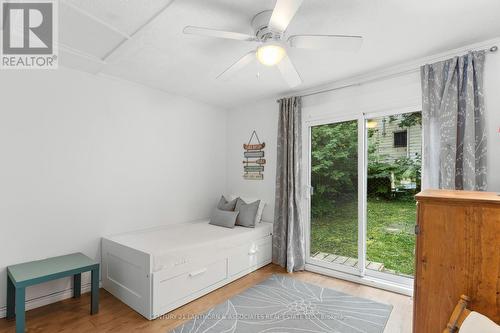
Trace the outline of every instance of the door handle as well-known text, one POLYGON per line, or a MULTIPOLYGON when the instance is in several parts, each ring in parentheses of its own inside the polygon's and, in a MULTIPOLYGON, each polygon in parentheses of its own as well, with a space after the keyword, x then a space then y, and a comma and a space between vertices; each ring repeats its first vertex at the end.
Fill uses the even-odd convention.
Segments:
POLYGON ((206 272, 207 270, 207 268, 202 268, 204 269, 200 269, 200 270, 189 273, 189 277, 194 277, 202 274, 206 272))

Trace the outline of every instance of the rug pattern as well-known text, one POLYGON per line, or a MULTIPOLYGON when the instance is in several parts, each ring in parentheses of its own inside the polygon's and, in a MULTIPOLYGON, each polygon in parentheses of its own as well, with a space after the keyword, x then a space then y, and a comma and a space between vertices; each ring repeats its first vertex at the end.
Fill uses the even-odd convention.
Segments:
POLYGON ((392 306, 353 296, 330 289, 303 282, 299 280, 280 275, 274 275, 267 280, 250 288, 171 331, 173 333, 287 333, 382 333, 392 310, 392 306))

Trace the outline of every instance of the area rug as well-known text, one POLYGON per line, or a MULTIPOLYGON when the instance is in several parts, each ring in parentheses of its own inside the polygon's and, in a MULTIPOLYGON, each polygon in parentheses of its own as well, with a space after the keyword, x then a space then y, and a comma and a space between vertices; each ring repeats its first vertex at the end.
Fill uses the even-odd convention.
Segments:
POLYGON ((337 332, 342 333, 382 333, 392 310, 392 306, 353 296, 330 289, 306 283, 299 280, 280 275, 273 275, 271 278, 235 296, 227 301, 196 317, 173 330, 172 333, 258 333, 311 333, 337 332))

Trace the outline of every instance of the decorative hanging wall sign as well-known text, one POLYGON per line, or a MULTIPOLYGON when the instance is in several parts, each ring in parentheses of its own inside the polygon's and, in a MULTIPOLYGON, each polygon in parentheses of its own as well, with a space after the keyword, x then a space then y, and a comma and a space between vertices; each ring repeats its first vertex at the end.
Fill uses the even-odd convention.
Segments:
POLYGON ((264 165, 266 164, 265 154, 263 149, 266 147, 264 142, 261 143, 255 130, 254 130, 247 144, 243 144, 244 152, 244 158, 243 162, 244 168, 244 173, 243 178, 247 180, 263 180, 264 165))

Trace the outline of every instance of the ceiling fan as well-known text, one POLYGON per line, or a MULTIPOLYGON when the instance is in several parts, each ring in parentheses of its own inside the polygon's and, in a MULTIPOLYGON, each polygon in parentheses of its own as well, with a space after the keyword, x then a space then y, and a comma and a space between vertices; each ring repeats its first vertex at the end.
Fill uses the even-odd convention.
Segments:
POLYGON ((330 49, 340 51, 357 51, 361 46, 362 36, 336 35, 294 35, 285 37, 285 31, 304 0, 277 0, 274 10, 268 10, 255 15, 251 22, 255 35, 191 26, 186 26, 182 32, 189 34, 259 43, 256 49, 249 52, 242 57, 218 76, 217 79, 227 79, 257 58, 259 62, 267 66, 277 66, 287 84, 291 87, 295 87, 301 84, 302 80, 293 63, 287 54, 288 47, 307 49, 330 49))

